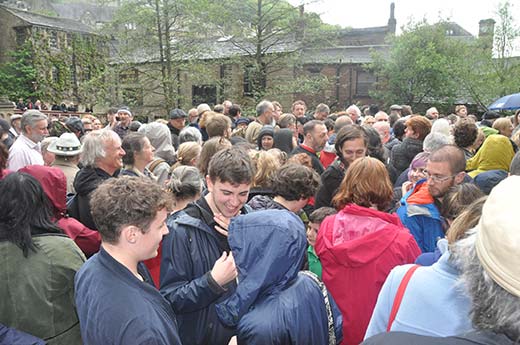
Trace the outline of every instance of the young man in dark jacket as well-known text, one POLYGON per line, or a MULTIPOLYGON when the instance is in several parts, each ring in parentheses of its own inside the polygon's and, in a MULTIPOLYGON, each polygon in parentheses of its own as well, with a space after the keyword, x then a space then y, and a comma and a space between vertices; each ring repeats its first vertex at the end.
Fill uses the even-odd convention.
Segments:
POLYGON ((136 177, 123 176, 119 178, 107 180, 96 189, 91 197, 92 213, 102 238, 102 245, 100 251, 89 259, 75 276, 75 299, 80 325, 83 344, 137 344, 180 345, 175 316, 168 301, 156 290, 148 270, 142 262, 158 255, 158 248, 163 236, 169 232, 165 222, 171 206, 171 196, 152 181, 136 177))
POLYGON ((237 289, 235 280, 237 273, 227 238, 227 227, 231 219, 239 214, 248 212, 244 206, 247 200, 253 174, 251 161, 247 153, 239 149, 231 148, 218 152, 211 160, 206 178, 208 193, 197 201, 187 206, 181 214, 168 220, 169 235, 164 238, 161 266, 160 288, 161 292, 171 304, 177 316, 181 339, 184 344, 201 345, 205 344, 220 345, 227 345, 235 331, 224 327, 219 321, 215 312, 215 304, 230 296, 237 289))

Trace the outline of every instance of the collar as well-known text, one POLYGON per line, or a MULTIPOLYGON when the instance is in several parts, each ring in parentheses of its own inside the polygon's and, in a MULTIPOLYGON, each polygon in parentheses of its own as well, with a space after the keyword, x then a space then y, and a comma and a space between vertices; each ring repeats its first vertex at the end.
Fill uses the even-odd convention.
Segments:
POLYGON ((32 149, 34 149, 40 151, 40 143, 36 143, 22 133, 23 134, 20 134, 17 140, 23 140, 27 146, 28 146, 32 149))
POLYGON ((310 147, 306 145, 302 144, 300 144, 300 147, 305 150, 313 154, 316 154, 316 151, 310 147))

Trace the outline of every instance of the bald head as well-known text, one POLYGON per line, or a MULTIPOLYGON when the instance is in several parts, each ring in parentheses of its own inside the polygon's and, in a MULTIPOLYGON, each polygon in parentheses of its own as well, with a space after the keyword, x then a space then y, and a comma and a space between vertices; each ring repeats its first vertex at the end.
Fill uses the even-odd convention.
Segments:
POLYGON ((388 122, 383 121, 379 121, 379 122, 374 123, 373 128, 376 129, 379 134, 381 138, 382 143, 385 144, 389 141, 390 137, 390 126, 388 122))

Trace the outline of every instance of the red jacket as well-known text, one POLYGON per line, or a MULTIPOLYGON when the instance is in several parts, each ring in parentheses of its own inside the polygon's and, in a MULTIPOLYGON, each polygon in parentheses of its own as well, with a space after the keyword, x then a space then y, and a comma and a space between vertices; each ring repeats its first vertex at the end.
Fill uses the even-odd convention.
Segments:
POLYGON ((353 204, 349 204, 337 214, 327 217, 322 223, 317 237, 315 249, 323 268, 323 280, 326 286, 333 296, 343 315, 343 331, 344 339, 342 344, 353 345, 362 342, 380 290, 387 276, 393 267, 414 262, 416 258, 421 252, 413 237, 401 223, 397 215, 382 212, 353 204))
POLYGON ((45 193, 53 205, 55 212, 56 222, 66 235, 73 240, 88 258, 99 251, 101 240, 100 234, 96 231, 90 229, 77 220, 66 215, 66 178, 64 174, 60 169, 46 166, 33 165, 22 168, 18 171, 24 172, 29 174, 36 178, 42 186, 45 193))

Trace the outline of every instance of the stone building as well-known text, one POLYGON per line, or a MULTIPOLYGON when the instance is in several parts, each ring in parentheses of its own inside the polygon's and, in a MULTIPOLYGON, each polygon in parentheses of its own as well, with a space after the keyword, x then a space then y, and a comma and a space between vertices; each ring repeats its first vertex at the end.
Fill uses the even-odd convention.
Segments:
POLYGON ((92 92, 85 89, 88 82, 100 73, 100 63, 108 53, 103 38, 97 34, 94 28, 76 20, 38 14, 22 9, 10 6, 0 5, 0 31, 2 35, 0 39, 0 64, 6 63, 11 59, 10 52, 25 49, 30 50, 31 57, 28 62, 35 68, 37 77, 32 83, 34 89, 41 95, 42 101, 50 103, 72 102, 76 104, 93 102, 92 92))

